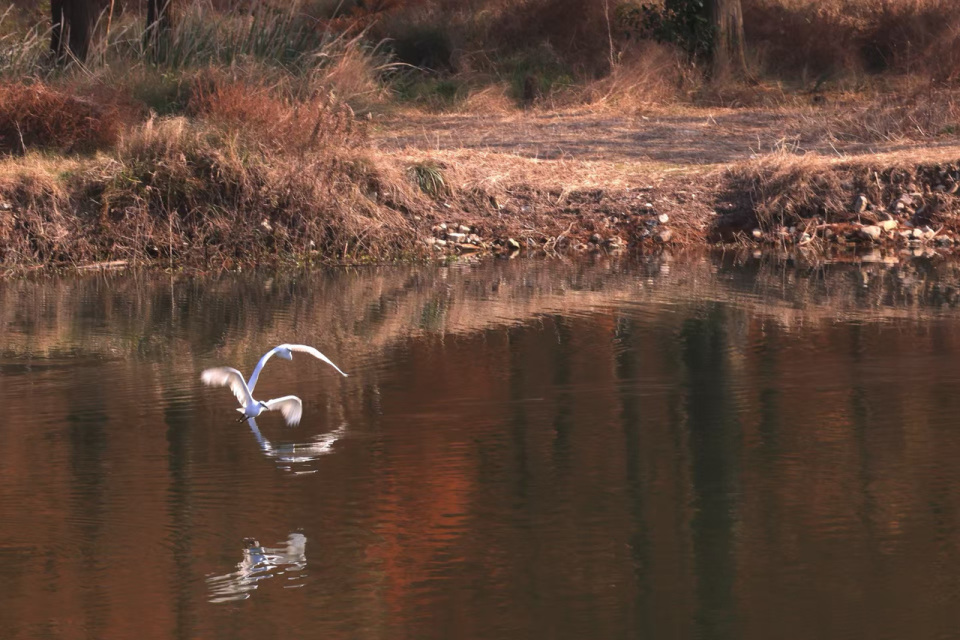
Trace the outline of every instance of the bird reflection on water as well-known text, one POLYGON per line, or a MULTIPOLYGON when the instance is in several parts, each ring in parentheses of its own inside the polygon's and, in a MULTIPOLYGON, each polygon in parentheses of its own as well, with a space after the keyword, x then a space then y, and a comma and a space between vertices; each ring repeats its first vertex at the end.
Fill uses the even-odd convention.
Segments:
POLYGON ((284 547, 270 548, 261 546, 259 542, 252 538, 244 539, 243 559, 238 563, 236 571, 207 578, 207 583, 210 590, 209 602, 214 603, 231 602, 250 598, 251 592, 257 589, 260 581, 274 577, 285 576, 288 583, 283 588, 298 588, 304 585, 298 581, 305 576, 304 570, 307 563, 305 552, 306 537, 299 533, 290 533, 284 547))
POLYGON ((262 453, 267 457, 276 461, 280 468, 297 473, 314 473, 316 469, 311 468, 312 463, 322 456, 332 453, 334 444, 346 435, 347 427, 345 423, 333 431, 315 436, 306 442, 274 444, 261 433, 255 420, 251 417, 246 420, 260 447, 262 453))

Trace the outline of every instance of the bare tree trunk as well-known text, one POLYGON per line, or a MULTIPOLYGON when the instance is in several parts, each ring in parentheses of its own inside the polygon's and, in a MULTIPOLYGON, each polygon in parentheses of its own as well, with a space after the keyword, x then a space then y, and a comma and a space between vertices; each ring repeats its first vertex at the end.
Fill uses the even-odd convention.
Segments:
POLYGON ((711 0, 711 19, 714 30, 713 62, 715 72, 721 74, 743 75, 746 71, 746 62, 744 46, 744 32, 741 0, 711 0))
POLYGON ((174 0, 147 0, 147 14, 145 35, 147 48, 152 55, 156 55, 160 44, 172 28, 173 24, 172 6, 174 0))
POLYGON ((96 0, 51 0, 51 17, 52 21, 51 38, 51 49, 59 61, 64 62, 67 58, 67 51, 64 45, 64 34, 66 30, 68 50, 75 58, 81 62, 85 61, 90 48, 96 14, 96 0))
POLYGON ((63 43, 62 39, 65 19, 63 7, 63 0, 51 0, 51 50, 54 56, 59 60, 63 55, 63 43))

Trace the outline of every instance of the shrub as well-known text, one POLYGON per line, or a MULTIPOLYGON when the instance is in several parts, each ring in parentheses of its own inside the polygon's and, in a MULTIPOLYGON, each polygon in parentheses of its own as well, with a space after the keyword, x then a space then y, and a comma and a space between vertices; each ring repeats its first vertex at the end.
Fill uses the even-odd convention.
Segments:
POLYGON ((22 154, 30 149, 55 150, 63 153, 90 152, 112 146, 119 138, 121 126, 116 108, 73 95, 41 84, 0 84, 0 153, 22 154))
POLYGON ((410 168, 410 172, 414 180, 419 187, 421 191, 433 198, 437 198, 449 194, 449 188, 444 178, 443 169, 439 164, 431 161, 417 163, 410 168))
POLYGON ((449 35, 440 28, 420 25, 414 25, 394 36, 388 46, 395 56, 398 62, 435 71, 451 71, 453 67, 453 49, 449 35))
POLYGON ((341 103, 326 92, 318 92, 307 100, 299 101, 275 95, 277 90, 245 82, 219 78, 211 71, 194 82, 187 110, 191 114, 224 126, 229 130, 287 152, 300 153, 308 151, 353 149, 366 142, 366 130, 347 105, 341 103))
POLYGON ((641 3, 632 1, 618 5, 616 13, 618 27, 627 33, 642 38, 651 38, 661 43, 675 44, 695 58, 707 58, 711 54, 714 37, 714 32, 709 17, 709 9, 706 0, 665 0, 660 4, 641 3))
MULTIPOLYGON (((610 70, 610 56, 608 30, 603 1, 589 0, 531 0, 503 10, 489 32, 491 43, 507 54, 523 50, 547 47, 554 51, 564 66, 572 69, 579 75, 598 76, 610 70)), ((615 9, 616 2, 611 2, 611 12, 615 9)))

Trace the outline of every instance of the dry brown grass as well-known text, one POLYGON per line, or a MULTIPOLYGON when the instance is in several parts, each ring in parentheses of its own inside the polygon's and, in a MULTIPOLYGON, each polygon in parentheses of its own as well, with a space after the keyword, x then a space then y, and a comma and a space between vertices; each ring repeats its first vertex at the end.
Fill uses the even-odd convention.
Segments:
POLYGON ((68 92, 40 84, 0 84, 0 153, 12 153, 21 154, 30 149, 41 149, 66 153, 88 152, 109 147, 116 143, 121 131, 121 122, 117 109, 112 105, 96 103, 68 92))
MULTIPOLYGON (((865 176, 868 169, 858 164, 833 165, 813 156, 782 155, 763 157, 734 167, 728 173, 728 197, 736 206, 739 214, 745 218, 743 227, 758 226, 764 229, 792 226, 813 218, 825 218, 848 210, 853 200, 853 174, 865 176), (845 182, 849 184, 849 189, 842 188, 845 182)), ((859 180, 862 189, 864 180, 859 180)))
POLYGON ((856 197, 862 195, 872 204, 871 211, 863 214, 869 223, 897 213, 894 204, 903 194, 911 194, 918 204, 917 212, 910 221, 955 229, 960 225, 960 200, 948 187, 958 183, 960 150, 955 147, 939 151, 873 154, 847 159, 810 155, 770 154, 732 167, 725 175, 726 193, 724 198, 739 218, 738 226, 748 229, 757 226, 766 229, 795 226, 802 229, 812 223, 861 222, 861 215, 851 207, 856 197))
POLYGON ((830 139, 863 142, 883 142, 927 139, 960 133, 960 95, 954 90, 942 90, 927 86, 910 92, 895 94, 882 94, 866 99, 855 100, 831 110, 825 118, 813 118, 814 123, 819 119, 821 131, 830 139))
POLYGON ((136 263, 242 264, 260 260, 336 262, 414 255, 415 232, 400 210, 418 196, 401 176, 391 176, 363 154, 345 148, 287 154, 199 121, 169 118, 152 120, 128 133, 109 156, 66 162, 35 155, 0 162, 0 201, 13 205, 13 212, 0 213, 0 263, 10 266, 58 265, 121 259, 136 263))
POLYGON ((44 159, 30 154, 23 158, 0 160, 0 198, 8 204, 15 201, 18 205, 15 210, 0 213, 0 263, 9 266, 67 263, 92 255, 95 251, 88 240, 89 234, 85 218, 74 214, 71 185, 76 183, 76 175, 81 169, 80 161, 44 159))
MULTIPOLYGON (((468 113, 442 114, 406 113, 384 123, 374 135, 374 144, 409 163, 437 162, 444 167, 445 180, 461 192, 475 190, 497 198, 504 218, 515 216, 547 235, 574 222, 571 237, 593 224, 599 233, 618 233, 599 217, 639 211, 649 201, 657 212, 667 212, 682 239, 697 243, 717 220, 732 222, 730 216, 712 216, 715 208, 723 214, 732 203, 742 219, 740 228, 791 226, 819 217, 836 221, 846 220, 855 196, 862 192, 887 207, 899 194, 894 169, 918 172, 918 184, 936 187, 925 166, 954 163, 960 156, 957 136, 945 131, 926 131, 927 124, 948 125, 955 112, 943 107, 953 99, 947 91, 919 96, 911 109, 884 97, 867 99, 853 111, 846 105, 780 107, 775 109, 694 108, 680 104, 624 110, 602 108, 515 112, 480 115, 468 113), (882 188, 865 180, 870 171, 878 174, 882 188), (597 205, 595 209, 579 202, 589 193, 597 205)), ((930 196, 927 211, 945 224, 950 213, 960 205, 953 197, 930 196)))
POLYGON ((687 100, 703 82, 703 74, 689 64, 684 53, 674 47, 649 41, 642 41, 630 45, 622 50, 610 72, 597 79, 563 87, 542 99, 538 106, 553 109, 566 106, 586 106, 596 109, 640 109, 676 103, 687 100))
POLYGON ((287 97, 278 96, 275 89, 242 81, 234 81, 209 73, 194 82, 187 108, 188 115, 199 117, 222 126, 226 129, 293 154, 332 150, 339 151, 356 149, 366 142, 366 128, 346 104, 336 99, 328 91, 319 91, 307 99, 298 101, 287 97))

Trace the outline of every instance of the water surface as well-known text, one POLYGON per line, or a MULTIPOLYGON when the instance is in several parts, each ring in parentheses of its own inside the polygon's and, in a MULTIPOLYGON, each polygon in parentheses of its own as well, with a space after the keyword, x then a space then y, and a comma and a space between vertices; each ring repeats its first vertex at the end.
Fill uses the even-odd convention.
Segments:
POLYGON ((500 261, 444 267, 397 267, 281 275, 251 274, 196 278, 136 274, 0 283, 0 634, 5 638, 748 638, 947 638, 960 629, 960 323, 956 267, 943 263, 825 265, 665 257, 643 262, 500 261), (226 364, 249 373, 261 353, 281 342, 312 343, 352 375, 347 379, 306 356, 270 361, 256 390, 262 399, 293 393, 304 399, 304 422, 288 429, 277 414, 238 424, 233 395, 198 383, 202 368, 226 364))

